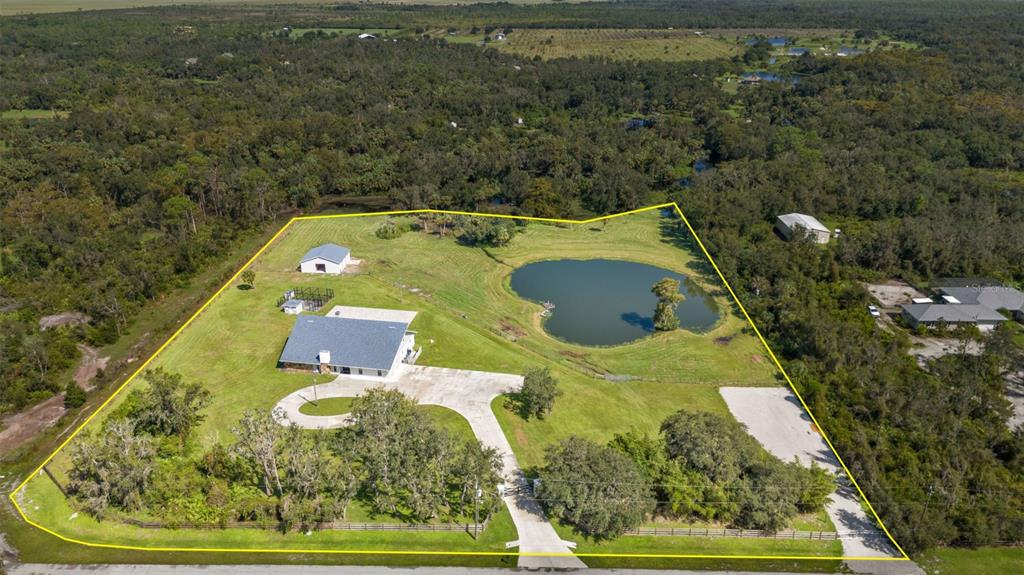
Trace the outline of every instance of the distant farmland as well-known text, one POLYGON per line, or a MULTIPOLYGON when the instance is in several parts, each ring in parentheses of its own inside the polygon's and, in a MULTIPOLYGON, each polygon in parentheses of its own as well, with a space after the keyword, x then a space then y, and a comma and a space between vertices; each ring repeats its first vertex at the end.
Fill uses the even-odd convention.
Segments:
POLYGON ((618 60, 651 60, 674 61, 703 60, 733 56, 741 52, 741 46, 730 41, 704 36, 698 36, 691 30, 589 29, 516 29, 503 41, 491 41, 490 46, 530 57, 539 56, 544 59, 568 57, 602 56, 618 60))

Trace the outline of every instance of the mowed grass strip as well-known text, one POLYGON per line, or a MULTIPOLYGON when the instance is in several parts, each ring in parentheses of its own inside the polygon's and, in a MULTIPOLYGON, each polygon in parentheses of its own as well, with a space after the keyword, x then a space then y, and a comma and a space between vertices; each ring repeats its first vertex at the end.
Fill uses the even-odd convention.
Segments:
POLYGON ((489 46, 532 58, 538 56, 544 59, 597 56, 618 60, 640 60, 689 61, 727 58, 740 53, 742 49, 738 44, 723 39, 697 35, 691 30, 593 29, 532 29, 524 28, 515 30, 508 34, 506 40, 489 42, 489 46))

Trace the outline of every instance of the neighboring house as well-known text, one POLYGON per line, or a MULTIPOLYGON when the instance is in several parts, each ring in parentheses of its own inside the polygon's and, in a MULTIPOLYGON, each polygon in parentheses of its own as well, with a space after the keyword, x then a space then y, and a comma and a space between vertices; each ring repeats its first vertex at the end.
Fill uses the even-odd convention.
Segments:
POLYGON ((379 378, 397 377, 402 362, 414 363, 419 354, 415 349, 415 332, 408 331, 409 321, 390 321, 331 315, 325 316, 307 316, 297 318, 279 359, 278 367, 286 369, 301 369, 324 373, 348 374, 379 378))
POLYGON ((966 324, 975 325, 982 329, 989 329, 1002 322, 1006 321, 1006 318, 996 311, 986 306, 978 304, 966 304, 936 303, 914 303, 902 305, 902 316, 905 322, 912 328, 917 328, 920 324, 929 327, 936 327, 941 325, 954 326, 966 324))
POLYGON ((790 41, 786 38, 782 37, 774 37, 776 38, 771 38, 767 40, 768 44, 773 48, 777 48, 786 46, 790 41))
POLYGON ((502 41, 506 40, 506 35, 503 33, 499 33, 495 34, 494 39, 497 41, 502 41))
POLYGON ((860 49, 849 47, 840 47, 836 52, 836 56, 843 57, 855 56, 860 55, 864 53, 864 51, 860 49))
POLYGON ((317 273, 340 274, 351 261, 350 250, 332 243, 328 243, 316 247, 308 251, 300 261, 300 270, 304 273, 317 273))
POLYGON ((791 240, 795 237, 799 238, 805 234, 810 236, 816 243, 823 244, 827 244, 831 236, 831 230, 825 226, 813 216, 797 213, 791 213, 778 216, 775 227, 785 240, 791 240))
POLYGON ((358 39, 365 40, 376 40, 377 36, 367 33, 362 33, 358 35, 358 39))
POLYGON ((793 56, 798 57, 808 53, 809 50, 807 48, 797 47, 790 47, 787 53, 788 56, 793 56))
POLYGON ((984 306, 992 310, 1004 310, 1015 320, 1024 322, 1024 293, 1016 289, 1002 286, 984 286, 982 287, 941 287, 936 291, 943 296, 953 298, 963 304, 975 304, 984 306))

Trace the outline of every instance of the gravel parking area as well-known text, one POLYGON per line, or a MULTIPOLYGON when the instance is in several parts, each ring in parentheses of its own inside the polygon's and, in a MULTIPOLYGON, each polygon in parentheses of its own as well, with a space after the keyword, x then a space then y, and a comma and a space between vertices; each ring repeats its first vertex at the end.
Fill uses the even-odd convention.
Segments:
POLYGON ((899 557, 898 552, 874 521, 865 513, 858 495, 842 471, 838 461, 814 426, 794 394, 787 388, 724 387, 719 390, 734 417, 747 428, 748 432, 764 446, 767 451, 784 461, 792 461, 794 457, 808 467, 812 461, 840 475, 839 487, 826 507, 829 516, 839 533, 845 557, 899 557))

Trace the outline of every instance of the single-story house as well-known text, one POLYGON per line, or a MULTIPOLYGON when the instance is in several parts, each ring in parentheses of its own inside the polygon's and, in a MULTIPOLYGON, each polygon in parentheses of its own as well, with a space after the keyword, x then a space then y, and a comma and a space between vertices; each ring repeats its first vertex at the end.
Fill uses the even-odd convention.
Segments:
POLYGON ((989 329, 1006 320, 1004 316, 989 307, 978 304, 964 304, 936 303, 914 303, 902 305, 902 316, 905 322, 912 328, 917 328, 920 324, 929 327, 936 327, 940 325, 954 326, 965 324, 975 325, 982 329, 989 329))
POLYGON ((828 243, 832 233, 830 229, 825 226, 813 216, 797 213, 791 213, 778 216, 775 227, 785 240, 790 240, 796 237, 801 237, 805 234, 810 236, 816 243, 823 244, 828 243))
POLYGON ((843 57, 848 57, 861 55, 865 52, 861 49, 850 47, 841 47, 836 51, 836 56, 843 57))
POLYGON ((304 273, 319 273, 340 274, 351 261, 350 249, 331 243, 327 243, 316 247, 309 250, 300 261, 300 270, 304 273))
POLYGON ((806 48, 802 47, 792 47, 787 50, 787 55, 790 56, 798 57, 808 53, 810 51, 806 48))
POLYGON ((325 373, 351 374, 383 379, 397 375, 399 366, 404 362, 413 362, 418 356, 415 346, 415 332, 408 331, 409 321, 386 321, 329 315, 325 316, 301 316, 297 318, 279 359, 278 367, 286 369, 302 369, 325 373))
POLYGON ((1002 286, 980 286, 978 287, 940 287, 937 291, 944 297, 954 298, 962 304, 976 304, 984 306, 992 310, 1005 310, 1015 320, 1024 322, 1024 293, 1016 289, 1002 286))
POLYGON ((281 308, 286 314, 293 315, 300 315, 304 309, 304 303, 302 299, 287 299, 281 306, 281 308))
POLYGON ((358 39, 363 40, 376 40, 377 36, 367 33, 362 33, 358 35, 358 39))

